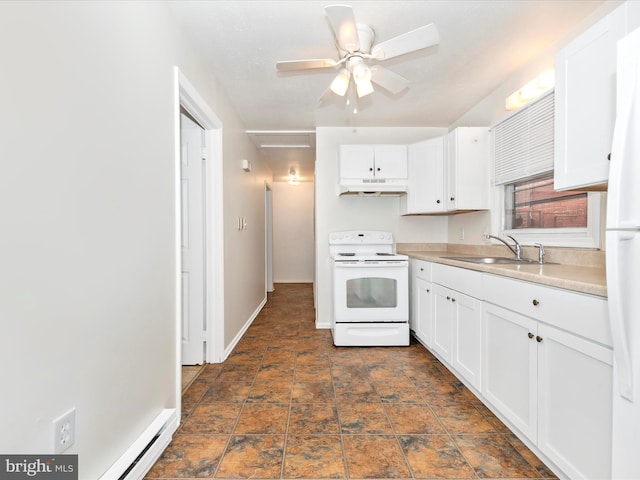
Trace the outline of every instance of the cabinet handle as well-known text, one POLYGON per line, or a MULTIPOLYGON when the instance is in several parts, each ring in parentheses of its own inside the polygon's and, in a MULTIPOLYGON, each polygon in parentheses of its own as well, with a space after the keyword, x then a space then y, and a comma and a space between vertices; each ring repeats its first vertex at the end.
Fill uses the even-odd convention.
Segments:
POLYGON ((377 169, 378 172, 381 170, 379 166, 377 169))
POLYGON ((455 199, 455 197, 450 197, 450 201, 454 201, 455 199))
POLYGON ((607 156, 607 160, 609 160, 610 162, 611 158, 611 154, 610 152, 607 156))
POLYGON ((424 268, 422 267, 421 266, 420 271, 424 271, 424 268))
POLYGON ((536 341, 539 343, 543 341, 543 338, 539 336, 536 336, 536 341))
POLYGON ((456 301, 456 299, 452 297, 451 301, 454 302, 456 301))
POLYGON ((534 306, 538 306, 539 305, 539 301, 537 299, 533 299, 532 303, 534 306))
POLYGON ((440 200, 436 200, 436 203, 439 204, 442 202, 440 200))
POLYGON ((446 299, 449 300, 452 298, 449 296, 447 296, 446 299))
POLYGON ((430 290, 428 289, 425 291, 428 293, 430 293, 430 290))
POLYGON ((373 171, 373 167, 371 167, 370 166, 369 171, 373 171))
POLYGON ((528 332, 528 337, 529 339, 533 339, 534 338, 534 334, 530 332, 528 332))

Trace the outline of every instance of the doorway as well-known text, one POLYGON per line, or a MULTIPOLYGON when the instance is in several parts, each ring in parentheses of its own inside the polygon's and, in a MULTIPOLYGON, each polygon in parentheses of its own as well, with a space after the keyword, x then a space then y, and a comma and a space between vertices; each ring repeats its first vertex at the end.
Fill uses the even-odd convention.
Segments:
POLYGON ((182 350, 181 359, 182 365, 202 365, 205 360, 206 305, 205 288, 206 283, 205 268, 206 263, 205 246, 207 242, 206 233, 205 202, 207 185, 204 180, 206 169, 206 138, 204 128, 195 121, 188 111, 182 107, 180 117, 181 179, 181 262, 182 320, 182 350))
MULTIPOLYGON (((182 169, 180 141, 182 116, 188 117, 197 127, 189 127, 200 134, 200 148, 196 150, 202 160, 201 181, 201 206, 202 240, 200 265, 202 270, 202 310, 200 354, 194 363, 217 363, 222 361, 224 348, 224 263, 222 173, 222 124, 203 98, 176 66, 174 72, 176 89, 175 120, 175 176, 176 258, 177 286, 183 286, 183 231, 182 226, 187 213, 183 212, 182 183, 182 169)), ((184 310, 188 307, 186 292, 183 299, 183 288, 176 288, 176 378, 181 379, 184 328, 183 323, 184 310)), ((179 400, 181 394, 180 387, 181 382, 177 381, 177 395, 179 400)), ((194 145, 197 140, 194 133, 194 145)))
POLYGON ((265 284, 267 293, 273 292, 275 289, 273 279, 273 203, 272 190, 269 184, 265 180, 265 250, 266 248, 265 255, 266 266, 265 270, 266 274, 265 284))

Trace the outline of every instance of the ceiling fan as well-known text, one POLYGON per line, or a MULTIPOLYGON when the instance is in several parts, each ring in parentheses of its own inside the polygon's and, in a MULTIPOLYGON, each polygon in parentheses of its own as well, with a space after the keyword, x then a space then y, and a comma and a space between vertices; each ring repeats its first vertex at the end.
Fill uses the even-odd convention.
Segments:
POLYGON ((372 82, 396 95, 409 87, 409 80, 381 66, 372 64, 439 44, 439 34, 437 28, 431 23, 374 45, 374 31, 370 26, 356 23, 352 7, 348 5, 329 5, 324 8, 333 34, 340 59, 316 59, 281 61, 276 63, 277 70, 283 72, 309 69, 340 68, 338 73, 321 98, 323 101, 332 92, 343 97, 351 86, 358 98, 368 95, 374 91, 372 82))

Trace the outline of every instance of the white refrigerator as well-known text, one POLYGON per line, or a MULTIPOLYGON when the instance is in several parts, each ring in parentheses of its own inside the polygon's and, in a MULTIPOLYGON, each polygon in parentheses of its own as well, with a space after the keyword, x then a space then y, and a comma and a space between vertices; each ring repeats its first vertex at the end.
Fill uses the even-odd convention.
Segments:
POLYGON ((612 439, 612 480, 640 479, 640 28, 619 41, 618 46, 616 122, 612 145, 608 192, 606 240, 606 262, 609 311, 613 338, 614 358, 613 422, 612 439))

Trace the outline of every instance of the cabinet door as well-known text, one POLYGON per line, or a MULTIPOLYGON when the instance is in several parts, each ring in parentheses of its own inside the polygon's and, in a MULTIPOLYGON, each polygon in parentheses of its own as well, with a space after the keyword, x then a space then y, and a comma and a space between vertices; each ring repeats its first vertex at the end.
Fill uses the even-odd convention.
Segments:
POLYGON ((447 211, 489 209, 490 172, 488 140, 489 136, 488 128, 482 127, 460 127, 446 135, 445 154, 445 187, 444 198, 447 211))
POLYGON ((408 146, 408 191, 406 197, 406 207, 403 213, 408 214, 438 212, 443 211, 444 205, 443 200, 443 180, 442 176, 444 161, 444 140, 442 136, 413 144, 408 146))
POLYGON ((374 145, 340 145, 340 177, 344 179, 356 179, 373 178, 374 152, 374 145))
POLYGON ((451 292, 451 300, 453 309, 454 333, 452 356, 452 366, 457 371, 472 385, 479 391, 481 387, 481 344, 482 330, 481 301, 458 292, 451 292))
POLYGON ((457 161, 459 152, 458 151, 458 140, 459 128, 446 135, 445 148, 444 177, 445 177, 445 196, 444 200, 445 204, 445 209, 448 211, 455 211, 457 208, 457 161))
POLYGON ((556 57, 555 120, 555 189, 560 190, 607 183, 609 164, 608 156, 610 152, 615 119, 616 93, 616 41, 624 36, 626 12, 625 8, 618 8, 587 31, 558 53, 556 57))
POLYGON ((375 145, 374 177, 381 179, 407 179, 408 174, 407 169, 407 145, 375 145))
POLYGON ((486 399, 532 441, 536 442, 537 428, 537 343, 535 338, 537 334, 537 322, 529 318, 485 302, 483 316, 483 338, 482 342, 483 368, 482 392, 486 399))
POLYGON ((539 381, 538 402, 539 427, 538 432, 538 447, 571 478, 601 479, 610 477, 611 460, 612 370, 612 353, 611 349, 549 326, 541 324, 537 330, 541 340, 538 344, 538 377, 539 381))
POLYGON ((420 278, 415 278, 414 291, 414 322, 413 326, 416 337, 429 347, 432 348, 432 337, 433 301, 432 284, 420 278))
POLYGON ((451 354, 453 342, 453 310, 450 290, 437 284, 433 284, 432 292, 433 310, 433 329, 432 348, 447 362, 451 363, 451 354))

